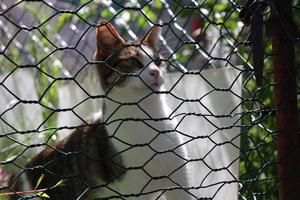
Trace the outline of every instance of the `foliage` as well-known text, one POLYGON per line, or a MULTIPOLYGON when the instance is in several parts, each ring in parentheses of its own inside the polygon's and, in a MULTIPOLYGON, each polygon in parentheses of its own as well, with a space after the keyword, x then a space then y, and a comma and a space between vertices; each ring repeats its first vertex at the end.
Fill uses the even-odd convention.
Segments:
MULTIPOLYGON (((48 27, 42 25, 41 32, 42 32, 41 37, 37 38, 33 35, 27 45, 27 52, 31 54, 35 61, 38 65, 39 71, 38 69, 35 75, 35 83, 37 95, 40 99, 39 99, 42 109, 42 115, 44 120, 43 127, 44 129, 55 128, 57 127, 57 117, 54 113, 58 103, 58 89, 57 84, 52 84, 54 83, 54 79, 49 78, 49 75, 54 78, 58 78, 60 70, 59 67, 59 62, 56 62, 51 59, 46 59, 45 63, 40 61, 49 55, 47 55, 52 46, 50 42, 47 38, 50 38, 48 31, 48 27)), ((47 19, 50 14, 47 9, 43 12, 40 11, 38 7, 42 5, 42 3, 30 3, 28 4, 24 4, 24 10, 30 12, 36 21, 37 23, 41 23, 47 19)), ((63 19, 59 20, 55 28, 58 32, 68 20, 70 15, 65 14, 63 19)), ((51 130, 44 133, 45 140, 49 140, 49 144, 53 143, 52 136, 52 132, 51 130)))

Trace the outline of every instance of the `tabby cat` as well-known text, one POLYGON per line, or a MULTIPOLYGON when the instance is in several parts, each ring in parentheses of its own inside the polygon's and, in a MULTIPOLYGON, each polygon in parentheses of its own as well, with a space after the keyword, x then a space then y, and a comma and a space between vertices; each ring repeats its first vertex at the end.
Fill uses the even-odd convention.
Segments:
POLYGON ((189 191, 189 171, 187 163, 188 153, 181 134, 176 131, 176 122, 169 117, 171 110, 169 110, 164 92, 164 69, 165 65, 161 56, 158 51, 158 36, 161 29, 157 26, 153 26, 147 34, 137 41, 126 41, 121 37, 112 24, 106 21, 101 21, 96 32, 97 48, 94 56, 98 73, 105 95, 102 111, 95 114, 66 138, 52 146, 48 146, 33 158, 26 166, 26 173, 32 188, 34 188, 40 176, 44 173, 44 177, 37 189, 50 188, 45 192, 53 199, 61 200, 80 199, 135 199, 150 200, 154 199, 183 200, 197 199, 189 191), (51 187, 63 179, 64 185, 56 187, 51 187))

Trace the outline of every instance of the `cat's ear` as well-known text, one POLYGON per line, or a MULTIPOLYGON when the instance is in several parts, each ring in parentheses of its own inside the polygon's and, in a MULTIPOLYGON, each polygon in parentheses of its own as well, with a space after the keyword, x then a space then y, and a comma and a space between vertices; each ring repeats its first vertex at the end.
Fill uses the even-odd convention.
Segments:
POLYGON ((161 32, 161 28, 158 26, 153 26, 148 32, 142 39, 142 42, 147 44, 153 48, 158 48, 158 45, 159 35, 161 32))
POLYGON ((102 51, 103 52, 109 52, 109 51, 118 47, 123 44, 124 44, 125 41, 119 34, 112 24, 106 21, 107 20, 101 20, 99 24, 96 35, 98 49, 102 51))

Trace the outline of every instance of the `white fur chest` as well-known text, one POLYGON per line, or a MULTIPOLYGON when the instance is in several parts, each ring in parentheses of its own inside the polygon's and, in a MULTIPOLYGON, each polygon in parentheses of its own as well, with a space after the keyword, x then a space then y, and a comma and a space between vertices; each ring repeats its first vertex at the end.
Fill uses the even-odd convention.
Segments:
POLYGON ((172 151, 182 142, 179 135, 175 130, 176 125, 175 121, 170 119, 169 116, 171 112, 164 101, 162 94, 153 94, 141 101, 136 101, 132 99, 130 104, 121 104, 125 102, 116 103, 112 101, 106 101, 106 109, 104 117, 109 135, 113 137, 112 141, 118 152, 122 152, 121 155, 124 161, 125 167, 137 167, 143 165, 156 154, 162 154, 168 151, 172 151))
POLYGON ((162 94, 155 94, 141 101, 129 101, 139 103, 125 104, 121 105, 112 101, 105 101, 106 108, 104 118, 107 125, 108 135, 113 136, 111 140, 114 147, 123 160, 124 167, 128 169, 125 176, 121 181, 114 182, 111 187, 118 191, 120 191, 124 194, 138 194, 172 186, 169 180, 159 177, 170 176, 179 167, 184 164, 183 158, 186 154, 185 149, 179 147, 183 142, 180 133, 175 131, 176 124, 174 120, 169 119, 170 111, 162 98, 162 94), (160 178, 155 181, 156 177, 160 178))

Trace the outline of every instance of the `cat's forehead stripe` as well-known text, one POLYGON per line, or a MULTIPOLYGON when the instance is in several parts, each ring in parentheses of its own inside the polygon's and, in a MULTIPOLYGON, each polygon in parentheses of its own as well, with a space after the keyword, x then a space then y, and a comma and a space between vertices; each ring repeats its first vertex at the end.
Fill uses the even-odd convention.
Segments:
POLYGON ((121 57, 128 57, 137 56, 139 51, 135 46, 129 46, 123 49, 121 57))

